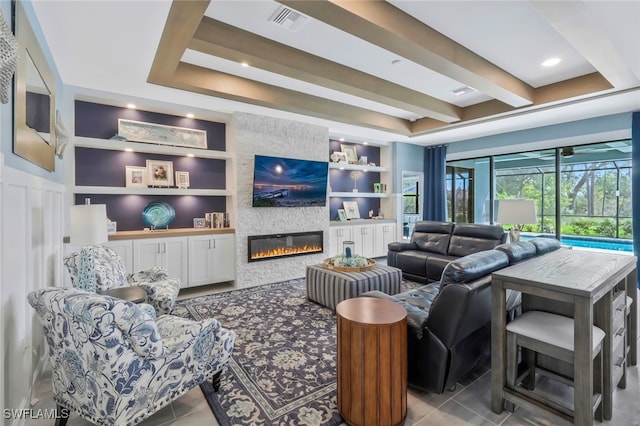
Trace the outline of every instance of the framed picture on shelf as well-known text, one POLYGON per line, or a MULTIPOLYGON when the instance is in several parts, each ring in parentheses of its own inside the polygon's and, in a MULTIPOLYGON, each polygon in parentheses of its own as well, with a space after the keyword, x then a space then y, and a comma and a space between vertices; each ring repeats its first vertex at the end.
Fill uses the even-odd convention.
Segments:
POLYGON ((346 221, 347 219, 347 218, 346 214, 345 209, 338 209, 337 211, 339 220, 342 221, 346 221))
POLYGON ((194 227, 197 229, 206 228, 206 223, 205 218, 195 218, 193 219, 194 227))
POLYGON ((334 151, 332 155, 331 156, 332 161, 336 163, 348 163, 347 156, 345 152, 338 151, 334 151))
POLYGON ((358 162, 358 158, 357 154, 356 147, 355 145, 351 145, 341 144, 341 152, 345 153, 347 158, 348 163, 353 164, 357 164, 358 162))
POLYGON ((170 187, 174 185, 173 163, 172 161, 150 160, 146 160, 148 179, 148 186, 170 187))
POLYGON ((343 201, 343 206, 346 214, 346 218, 349 219, 360 219, 360 214, 357 202, 353 201, 343 201))
POLYGON ((138 166, 126 166, 125 178, 126 188, 147 188, 147 168, 138 166))
POLYGON ((179 188, 185 189, 189 187, 190 186, 189 173, 190 172, 182 171, 176 171, 175 174, 176 186, 179 188))
POLYGON ((128 141, 188 147, 193 148, 207 149, 207 134, 205 130, 193 129, 141 122, 125 119, 118 119, 118 135, 125 138, 128 141))

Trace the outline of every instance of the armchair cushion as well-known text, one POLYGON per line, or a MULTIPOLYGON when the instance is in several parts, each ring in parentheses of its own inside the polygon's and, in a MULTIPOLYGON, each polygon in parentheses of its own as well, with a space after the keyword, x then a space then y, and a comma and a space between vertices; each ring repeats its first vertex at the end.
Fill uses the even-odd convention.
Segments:
POLYGON ((138 305, 111 297, 69 288, 45 288, 28 294, 29 303, 34 307, 42 324, 53 375, 53 396, 56 403, 77 413, 84 418, 98 425, 136 424, 199 384, 219 373, 229 361, 235 340, 235 333, 225 329, 214 319, 198 322, 168 315, 155 318, 155 313, 145 304, 138 305))
POLYGON ((146 294, 146 302, 150 304, 155 308, 158 315, 170 313, 174 306, 180 289, 180 280, 173 278, 169 278, 165 268, 157 266, 128 275, 123 262, 119 255, 111 248, 103 245, 85 246, 78 252, 65 256, 64 263, 68 271, 73 287, 84 290, 101 294, 111 289, 124 286, 135 285, 142 287, 146 294))

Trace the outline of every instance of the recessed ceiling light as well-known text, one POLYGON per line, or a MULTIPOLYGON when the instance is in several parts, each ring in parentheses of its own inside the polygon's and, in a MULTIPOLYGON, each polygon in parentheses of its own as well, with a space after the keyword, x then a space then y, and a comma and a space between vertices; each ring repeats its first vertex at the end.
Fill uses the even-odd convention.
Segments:
POLYGON ((249 67, 249 64, 247 62, 243 62, 240 64, 244 67, 249 67))
POLYGON ((194 118, 194 114, 192 113, 187 113, 186 116, 188 118, 194 118))
POLYGON ((131 148, 125 148, 124 151, 127 152, 132 152, 135 151, 131 148))
POLYGON ((364 141, 363 144, 364 145, 368 145, 368 142, 364 141))
POLYGON ((344 142, 345 140, 345 138, 341 137, 343 138, 339 138, 340 143, 341 142, 344 142))
POLYGON ((457 96, 459 96, 475 92, 475 89, 472 88, 468 86, 464 86, 457 89, 452 90, 451 93, 457 96))
POLYGON ((136 105, 132 103, 128 103, 126 106, 127 108, 132 109, 136 109, 136 105))
POLYGON ((189 154, 188 152, 187 157, 194 157, 194 154, 190 153, 189 154))
POLYGON ((546 60, 542 63, 542 66, 547 67, 551 67, 557 65, 561 62, 561 59, 556 57, 552 58, 550 58, 546 60))

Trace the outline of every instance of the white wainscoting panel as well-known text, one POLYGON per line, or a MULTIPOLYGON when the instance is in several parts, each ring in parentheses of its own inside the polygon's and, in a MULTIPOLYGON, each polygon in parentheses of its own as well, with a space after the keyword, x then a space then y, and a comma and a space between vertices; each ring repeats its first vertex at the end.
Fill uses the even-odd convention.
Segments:
POLYGON ((3 361, 0 366, 5 388, 11 390, 3 395, 2 407, 12 409, 29 408, 33 384, 44 366, 45 347, 40 324, 26 298, 28 293, 36 289, 58 285, 62 279, 61 264, 62 260, 63 204, 64 186, 5 166, 0 156, 0 228, 1 232, 0 265, 1 276, 0 289, 2 325, 2 353, 3 361))

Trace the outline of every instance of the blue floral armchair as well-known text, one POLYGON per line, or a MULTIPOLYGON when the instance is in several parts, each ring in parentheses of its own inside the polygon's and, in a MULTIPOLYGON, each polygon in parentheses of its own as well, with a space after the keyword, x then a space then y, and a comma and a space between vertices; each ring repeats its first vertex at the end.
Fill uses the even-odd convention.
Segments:
POLYGON ((96 293, 101 293, 114 288, 135 285, 144 289, 146 294, 146 302, 154 307, 158 315, 170 313, 174 306, 180 289, 180 280, 173 278, 169 278, 165 269, 158 266, 132 274, 127 274, 123 261, 113 249, 102 245, 83 247, 80 251, 64 257, 64 263, 67 269, 72 285, 76 288, 96 293))
POLYGON ((72 288, 45 288, 28 294, 28 301, 36 311, 42 324, 53 378, 53 396, 59 412, 65 408, 98 425, 135 425, 204 381, 212 380, 216 392, 220 384, 220 374, 230 359, 235 341, 234 332, 224 328, 214 319, 195 321, 169 315, 156 318, 154 310, 147 304, 136 304, 108 296, 95 294, 72 288))

